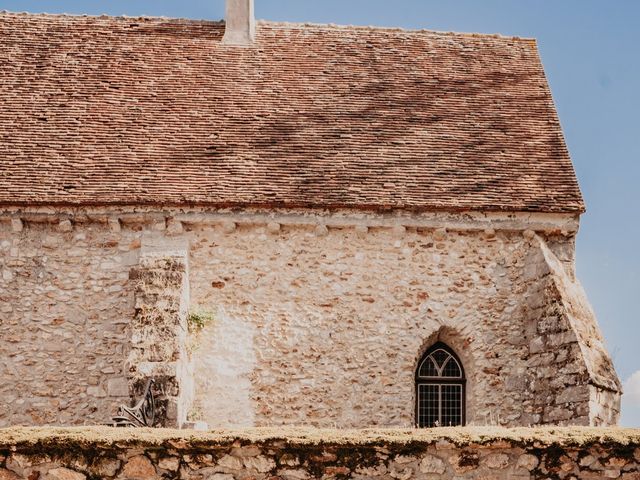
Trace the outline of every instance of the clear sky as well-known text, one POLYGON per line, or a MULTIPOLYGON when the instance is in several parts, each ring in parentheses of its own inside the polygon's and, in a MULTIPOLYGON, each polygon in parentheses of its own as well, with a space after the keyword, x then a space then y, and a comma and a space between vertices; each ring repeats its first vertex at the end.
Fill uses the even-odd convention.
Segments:
MULTIPOLYGON (((537 38, 541 54, 588 209, 582 220, 577 249, 577 270, 596 312, 618 372, 628 391, 623 402, 623 425, 640 427, 640 311, 636 302, 640 297, 640 1, 634 0, 270 0, 256 0, 256 17, 271 20, 424 28, 446 31, 497 33, 537 38)), ((211 19, 223 19, 225 0, 0 0, 0 9, 35 12, 122 15, 151 15, 211 19)))

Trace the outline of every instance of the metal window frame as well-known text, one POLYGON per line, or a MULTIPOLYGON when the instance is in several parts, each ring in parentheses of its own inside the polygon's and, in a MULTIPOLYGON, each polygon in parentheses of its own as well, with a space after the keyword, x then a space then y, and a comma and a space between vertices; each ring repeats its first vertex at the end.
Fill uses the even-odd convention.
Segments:
MULTIPOLYGON (((438 417, 441 422, 442 416, 442 385, 459 385, 461 388, 461 426, 466 425, 466 377, 463 365, 456 353, 452 349, 442 342, 438 342, 425 351, 418 364, 415 374, 415 425, 419 428, 431 428, 427 426, 420 426, 419 406, 420 400, 419 391, 420 385, 431 385, 438 386, 438 417), (443 350, 453 358, 457 363, 461 373, 461 377, 424 377, 419 375, 423 363, 438 350, 443 350)), ((441 373, 446 363, 445 361, 440 369, 435 363, 437 370, 441 373)))

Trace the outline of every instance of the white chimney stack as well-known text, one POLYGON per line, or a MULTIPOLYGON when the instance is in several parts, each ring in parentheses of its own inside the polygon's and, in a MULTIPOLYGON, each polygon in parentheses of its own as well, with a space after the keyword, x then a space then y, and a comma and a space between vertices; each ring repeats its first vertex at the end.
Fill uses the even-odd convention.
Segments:
POLYGON ((254 42, 255 36, 254 0, 226 0, 225 32, 222 43, 232 45, 250 45, 254 42))

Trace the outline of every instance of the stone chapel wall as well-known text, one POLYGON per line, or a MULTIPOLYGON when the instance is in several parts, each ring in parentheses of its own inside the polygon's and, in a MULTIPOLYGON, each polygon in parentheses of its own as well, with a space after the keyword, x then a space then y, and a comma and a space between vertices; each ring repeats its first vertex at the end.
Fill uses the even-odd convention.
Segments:
MULTIPOLYGON (((190 308, 212 312, 213 319, 189 343, 196 392, 188 417, 220 427, 302 424, 322 427, 411 426, 414 421, 414 373, 419 356, 438 339, 449 344, 460 356, 467 375, 467 422, 472 424, 525 425, 543 423, 590 423, 589 415, 555 418, 538 414, 536 406, 545 395, 532 384, 531 340, 539 319, 531 314, 530 303, 545 298, 528 268, 532 255, 540 258, 540 241, 531 231, 510 227, 464 228, 457 222, 367 222, 367 218, 337 221, 327 227, 310 215, 289 223, 231 215, 186 217, 183 222, 149 214, 107 220, 103 217, 77 219, 0 223, 0 350, 0 394, 9 400, 0 415, 0 424, 92 424, 107 421, 120 403, 126 402, 131 387, 127 361, 132 358, 131 336, 136 316, 136 272, 145 243, 181 242, 188 247, 190 308)), ((559 228, 548 245, 561 257, 558 264, 572 267, 573 230, 561 234, 559 228)), ((588 385, 590 376, 584 363, 576 362, 581 383, 588 385)))
POLYGON ((85 225, 75 228, 65 223, 61 225, 32 222, 12 228, 6 223, 0 224, 0 386, 0 427, 16 424, 32 425, 51 424, 95 424, 107 421, 120 403, 128 402, 129 394, 124 362, 129 350, 129 327, 134 313, 134 290, 129 278, 130 269, 138 263, 140 241, 132 231, 113 232, 101 225, 85 225))
MULTIPOLYGON (((192 229, 191 266, 192 301, 214 311, 216 321, 201 332, 194 355, 196 374, 196 410, 209 425, 229 427, 278 424, 356 427, 371 425, 408 427, 414 423, 414 372, 421 353, 438 339, 447 342, 461 357, 467 376, 467 422, 474 424, 525 425, 569 420, 539 416, 533 398, 545 396, 526 382, 530 354, 527 328, 532 320, 525 313, 528 293, 525 272, 528 256, 540 246, 521 232, 473 232, 424 229, 369 229, 365 235, 349 228, 318 232, 315 228, 286 228, 271 232, 265 227, 240 227, 225 234, 218 228, 192 229), (243 378, 238 384, 229 381, 236 376, 243 378)), ((588 417, 573 422, 574 412, 570 412, 571 422, 588 424, 588 417)))

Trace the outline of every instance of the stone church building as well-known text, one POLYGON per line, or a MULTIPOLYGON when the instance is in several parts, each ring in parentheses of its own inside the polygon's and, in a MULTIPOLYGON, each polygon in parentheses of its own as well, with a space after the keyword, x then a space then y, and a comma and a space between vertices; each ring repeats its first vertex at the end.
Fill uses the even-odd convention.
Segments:
POLYGON ((595 318, 574 270, 575 240, 584 204, 534 40, 501 36, 347 26, 254 22, 251 0, 227 0, 227 23, 176 19, 0 13, 0 426, 101 424, 107 422, 120 406, 137 400, 147 379, 153 378, 161 425, 181 425, 188 420, 203 420, 211 427, 286 425, 333 427, 472 425, 609 425, 617 423, 621 388, 595 318))

